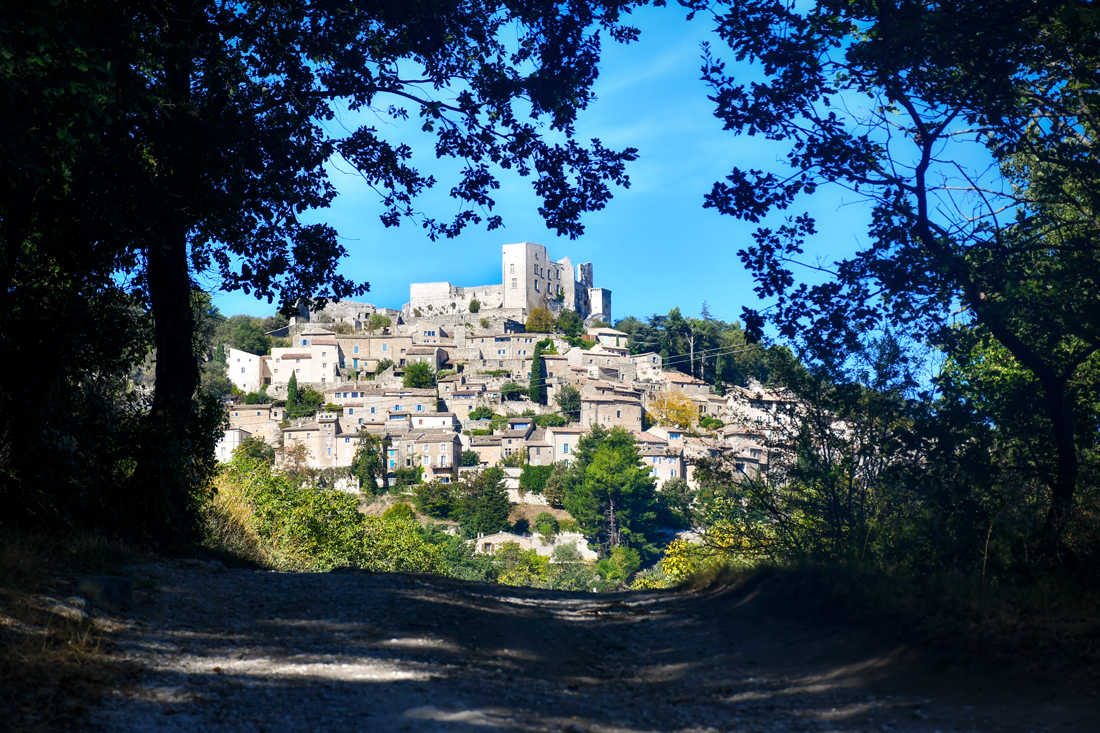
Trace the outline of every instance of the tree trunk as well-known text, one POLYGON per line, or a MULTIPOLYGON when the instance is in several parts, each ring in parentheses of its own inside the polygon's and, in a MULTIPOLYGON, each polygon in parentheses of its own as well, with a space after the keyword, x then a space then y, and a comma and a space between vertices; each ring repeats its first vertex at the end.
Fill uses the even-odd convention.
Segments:
POLYGON ((189 436, 193 415, 193 398, 199 382, 198 363, 193 347, 194 319, 191 300, 191 285, 187 263, 186 230, 178 225, 147 249, 147 285, 154 318, 156 357, 156 385, 138 464, 132 479, 134 499, 145 504, 143 511, 145 526, 151 540, 160 544, 170 540, 188 524, 187 508, 191 501, 188 462, 192 452, 189 436))

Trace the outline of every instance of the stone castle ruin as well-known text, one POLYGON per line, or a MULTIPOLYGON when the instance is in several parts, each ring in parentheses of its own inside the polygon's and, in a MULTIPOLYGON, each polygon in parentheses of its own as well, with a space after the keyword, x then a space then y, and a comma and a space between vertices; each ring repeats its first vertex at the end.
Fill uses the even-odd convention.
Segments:
POLYGON ((480 306, 479 315, 497 318, 512 318, 522 322, 535 308, 545 308, 556 313, 564 309, 573 310, 588 322, 599 320, 611 322, 611 290, 594 287, 592 263, 581 263, 574 268, 568 256, 556 261, 551 260, 545 246, 529 242, 502 246, 502 278, 500 284, 470 287, 454 286, 450 282, 414 283, 410 285, 410 302, 404 305, 402 312, 406 321, 422 317, 468 314, 471 301, 477 300, 480 306))

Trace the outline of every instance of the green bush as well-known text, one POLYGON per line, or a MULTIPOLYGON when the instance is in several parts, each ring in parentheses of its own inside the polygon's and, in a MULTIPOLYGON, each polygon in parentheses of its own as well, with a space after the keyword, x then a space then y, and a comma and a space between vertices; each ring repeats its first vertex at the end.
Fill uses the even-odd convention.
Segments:
POLYGON ((534 523, 534 527, 537 532, 542 535, 548 537, 555 535, 561 529, 558 521, 553 515, 548 512, 540 512, 535 518, 534 523))
POLYGON ((461 452, 460 463, 461 466, 466 467, 476 466, 480 464, 480 456, 476 451, 470 450, 465 450, 461 452))
POLYGON ((536 494, 541 494, 545 487, 546 483, 554 468, 554 465, 544 466, 525 465, 521 474, 519 482, 520 489, 536 494))
POLYGON ((393 521, 417 521, 416 515, 412 507, 407 502, 398 502, 387 508, 382 515, 382 519, 393 521))
POLYGON ((243 536, 271 566, 291 570, 325 571, 338 566, 355 566, 378 572, 444 573, 446 569, 441 548, 424 541, 416 522, 364 516, 359 510, 357 497, 342 492, 293 487, 284 477, 273 474, 265 463, 237 457, 233 460, 218 482, 218 492, 208 514, 212 537, 243 536))
POLYGON ((420 512, 436 519, 450 519, 454 508, 455 500, 455 485, 433 481, 416 485, 412 488, 415 505, 420 512))
POLYGON ((485 406, 480 406, 471 411, 468 416, 470 420, 479 420, 492 419, 495 415, 491 409, 485 406))
POLYGON ((419 484, 422 478, 423 469, 420 465, 415 467, 399 468, 394 469, 395 480, 394 483, 395 487, 402 486, 409 486, 419 484))

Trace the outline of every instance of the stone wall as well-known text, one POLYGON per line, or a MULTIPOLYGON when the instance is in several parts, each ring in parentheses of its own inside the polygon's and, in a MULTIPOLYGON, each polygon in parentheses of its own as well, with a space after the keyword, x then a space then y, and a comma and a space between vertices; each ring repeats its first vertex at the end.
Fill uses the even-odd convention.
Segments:
POLYGON ((470 302, 475 299, 479 302, 481 312, 501 308, 505 305, 502 285, 492 285, 469 287, 456 286, 448 282, 436 282, 434 283, 414 283, 410 285, 410 301, 402 309, 406 321, 417 317, 421 318, 436 319, 438 315, 473 316, 478 315, 469 313, 470 302), (415 315, 418 310, 420 315, 415 315))

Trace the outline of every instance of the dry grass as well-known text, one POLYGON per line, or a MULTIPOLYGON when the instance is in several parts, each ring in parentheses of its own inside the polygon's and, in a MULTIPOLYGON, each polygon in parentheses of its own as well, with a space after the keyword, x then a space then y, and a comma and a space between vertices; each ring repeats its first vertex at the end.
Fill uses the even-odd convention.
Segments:
POLYGON ((0 538, 0 719, 5 730, 30 732, 78 729, 85 708, 108 691, 123 669, 109 659, 110 643, 103 629, 90 622, 79 622, 51 613, 44 597, 62 598, 71 594, 75 573, 118 573, 126 563, 135 562, 139 557, 128 549, 91 535, 66 540, 10 534, 0 538))
POLYGON ((858 622, 870 631, 905 635, 911 641, 995 655, 1032 657, 1084 679, 1100 679, 1100 589, 1051 582, 1022 585, 995 584, 948 573, 903 579, 848 566, 805 563, 791 567, 760 565, 748 569, 729 566, 712 567, 687 580, 679 589, 687 591, 715 590, 752 581, 774 579, 782 604, 792 608, 818 605, 820 613, 832 613, 858 622))
POLYGON ((228 557, 235 560, 234 564, 251 564, 266 568, 275 568, 278 564, 270 548, 255 531, 251 519, 253 508, 239 485, 229 480, 227 472, 223 472, 216 481, 217 494, 206 510, 207 526, 207 538, 203 548, 216 554, 224 560, 228 557))

